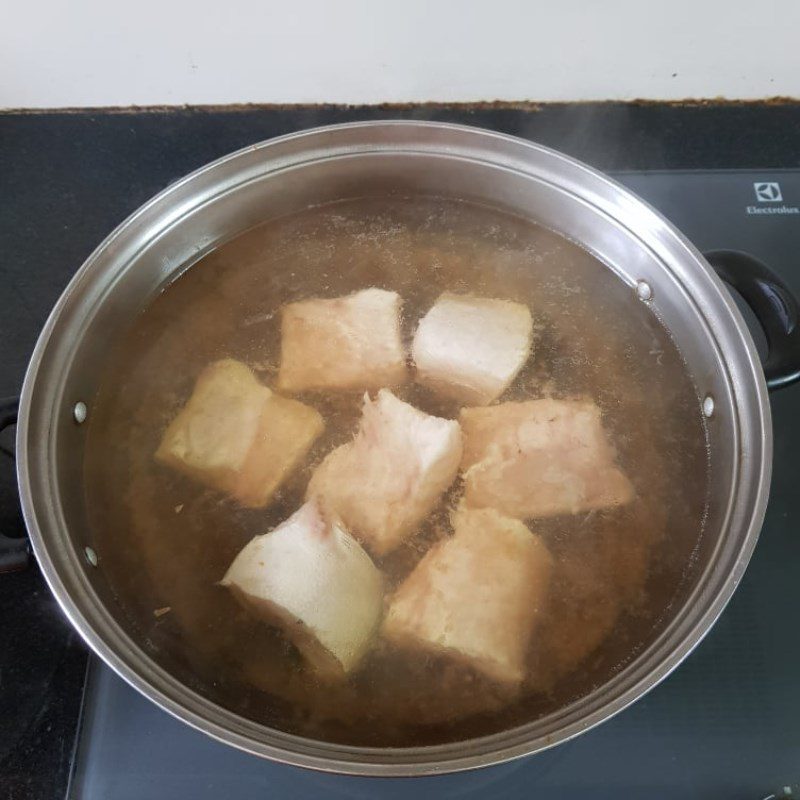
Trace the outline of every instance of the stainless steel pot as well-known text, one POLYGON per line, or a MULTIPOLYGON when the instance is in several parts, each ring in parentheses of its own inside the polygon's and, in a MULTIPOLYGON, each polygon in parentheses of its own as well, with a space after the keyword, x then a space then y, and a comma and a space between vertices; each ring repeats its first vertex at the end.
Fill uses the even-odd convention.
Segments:
MULTIPOLYGON (((253 753, 308 767, 359 774, 401 775, 437 773, 486 765, 542 750, 581 733, 620 711, 664 678, 703 637, 723 609, 741 577, 757 539, 767 502, 772 444, 766 381, 753 342, 732 299, 703 256, 657 212, 607 177, 567 157, 528 142, 482 130, 444 124, 380 122, 317 129, 258 144, 216 161, 169 187, 137 211, 100 245, 73 279, 50 316, 34 351, 22 393, 17 434, 18 476, 24 514, 36 557, 61 607, 94 651, 127 681, 162 708, 217 739, 253 753), (403 749, 350 747, 309 740, 259 725, 213 704, 164 671, 127 633, 103 575, 92 562, 91 540, 82 500, 83 402, 90 408, 110 346, 135 314, 183 270, 216 245, 263 220, 327 201, 387 193, 447 195, 480 201, 538 221, 590 249, 631 287, 632 302, 647 302, 673 334, 704 400, 713 460, 712 494, 707 533, 699 551, 700 569, 688 595, 656 640, 608 683, 556 713, 499 734, 448 745, 403 749)), ((797 305, 775 275, 740 254, 717 253, 713 257, 752 304, 766 328, 771 347, 766 374, 776 386, 800 375, 797 305)))

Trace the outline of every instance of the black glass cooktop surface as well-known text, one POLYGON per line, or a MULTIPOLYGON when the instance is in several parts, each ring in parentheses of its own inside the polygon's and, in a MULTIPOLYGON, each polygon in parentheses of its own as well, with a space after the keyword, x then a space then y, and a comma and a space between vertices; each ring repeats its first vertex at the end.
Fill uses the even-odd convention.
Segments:
MULTIPOLYGON (((771 498, 762 536, 751 564, 733 600, 709 636, 676 672, 640 702, 585 736, 535 757, 472 773, 417 780, 366 780, 317 774, 259 760, 219 744, 176 721, 146 701, 94 659, 87 660, 86 649, 64 619, 33 561, 25 571, 0 575, 0 800, 49 800, 68 796, 82 800, 160 800, 164 798, 415 798, 690 798, 736 800, 800 795, 800 644, 796 631, 800 610, 795 572, 800 564, 800 385, 774 394, 775 459, 771 498)), ((315 125, 392 117, 453 121, 490 128, 541 142, 615 174, 673 220, 702 249, 742 249, 767 262, 800 294, 800 215, 790 211, 800 206, 800 103, 652 103, 498 104, 349 107, 310 106, 0 113, 0 398, 17 394, 39 330, 66 283, 94 247, 125 217, 170 182, 209 161, 253 142, 315 125), (729 170, 781 166, 785 169, 729 170)), ((0 433, 0 535, 23 535, 13 464, 13 429, 0 433)))
MULTIPOLYGON (((800 606, 796 575, 800 562, 800 385, 774 393, 775 467, 767 519, 753 560, 734 598, 714 629, 681 667, 641 701, 593 731, 545 753, 493 768, 458 775, 416 779, 367 779, 326 775, 263 761, 223 745, 173 719, 140 696, 96 660, 91 663, 69 796, 78 800, 133 800, 190 797, 194 800, 229 798, 415 798, 551 798, 558 800, 576 798, 648 798, 747 800, 800 793, 800 636, 796 635, 800 606)), ((701 250, 721 248, 745 250, 769 264, 800 293, 800 214, 790 210, 800 205, 800 171, 675 172, 618 173, 617 178, 643 196, 682 229, 701 250), (767 193, 755 184, 774 184, 767 193)))

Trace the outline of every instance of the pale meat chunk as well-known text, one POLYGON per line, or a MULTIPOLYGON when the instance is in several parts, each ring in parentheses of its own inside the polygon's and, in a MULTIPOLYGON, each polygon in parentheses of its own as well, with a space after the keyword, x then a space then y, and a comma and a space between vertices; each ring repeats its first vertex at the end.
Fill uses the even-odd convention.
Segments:
POLYGON ((282 310, 281 359, 278 380, 278 389, 293 392, 312 390, 376 390, 381 387, 398 385, 406 380, 405 351, 401 340, 400 319, 401 298, 397 293, 371 288, 344 297, 329 299, 314 299, 287 304, 282 310))
POLYGON ((352 670, 365 653, 379 625, 383 607, 383 581, 381 573, 355 539, 337 522, 326 522, 315 503, 306 503, 292 516, 268 534, 255 537, 238 554, 220 583, 231 589, 241 601, 270 623, 281 627, 313 667, 325 676, 336 677, 352 670))
POLYGON ((417 381, 450 398, 473 405, 486 405, 498 398, 509 386, 529 357, 532 343, 532 316, 527 306, 510 301, 444 293, 420 322, 413 340, 412 355, 416 368, 417 381))
POLYGON ((502 683, 519 684, 525 676, 527 655, 537 621, 547 597, 552 561, 546 545, 522 523, 489 509, 472 510, 461 507, 454 515, 454 535, 433 546, 399 588, 391 600, 383 628, 384 637, 399 646, 447 655, 502 683))
POLYGON ((266 505, 279 487, 300 465, 316 439, 324 430, 324 422, 320 414, 313 408, 295 400, 283 397, 271 391, 263 410, 256 436, 233 492, 234 496, 244 505, 250 507, 262 507, 266 505))
POLYGON ((247 366, 230 358, 209 364, 200 375, 188 402, 167 428, 156 454, 157 459, 207 484, 226 491, 232 491, 256 437, 264 405, 269 393, 256 379, 247 366))
POLYGON ((210 487, 229 493, 243 505, 250 507, 263 507, 268 503, 277 488, 300 463, 325 425, 317 410, 296 401, 281 397, 260 383, 246 365, 231 358, 211 363, 201 374, 187 403, 168 427, 155 455, 158 460, 210 487))
POLYGON ((633 499, 634 491, 630 481, 616 465, 614 451, 603 428, 600 410, 593 402, 581 400, 569 401, 542 399, 523 402, 510 402, 491 407, 463 409, 460 418, 465 440, 462 468, 465 472, 465 502, 472 507, 490 507, 517 518, 537 518, 576 513, 626 504, 633 499))
POLYGON ((412 533, 455 479, 462 451, 461 433, 457 422, 429 415, 398 399, 388 390, 382 389, 375 400, 365 396, 361 421, 355 439, 332 451, 312 474, 307 493, 307 498, 318 498, 324 510, 341 518, 349 530, 375 555, 381 556, 395 548, 412 533))

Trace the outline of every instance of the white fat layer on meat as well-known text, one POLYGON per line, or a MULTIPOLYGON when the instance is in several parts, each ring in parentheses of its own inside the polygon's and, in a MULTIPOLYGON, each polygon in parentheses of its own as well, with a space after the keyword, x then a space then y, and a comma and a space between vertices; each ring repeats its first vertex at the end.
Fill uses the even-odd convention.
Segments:
POLYGON ((232 589, 244 604, 269 622, 280 626, 315 669, 328 676, 342 675, 356 666, 368 648, 379 624, 383 607, 383 576, 365 551, 340 523, 326 521, 315 503, 306 503, 295 514, 272 531, 251 540, 237 556, 220 583, 232 589))
POLYGON ((444 293, 420 321, 413 340, 412 351, 417 381, 446 396, 465 403, 484 405, 496 400, 509 386, 530 356, 533 324, 530 311, 526 305, 509 301, 444 293))

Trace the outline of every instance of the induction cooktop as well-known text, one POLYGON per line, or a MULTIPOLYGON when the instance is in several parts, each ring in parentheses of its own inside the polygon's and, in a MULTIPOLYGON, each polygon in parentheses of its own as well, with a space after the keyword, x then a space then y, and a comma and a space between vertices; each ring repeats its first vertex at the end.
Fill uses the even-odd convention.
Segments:
MULTIPOLYGON (((762 534, 749 568, 722 618, 686 662, 642 700, 589 733, 544 753, 480 771, 420 779, 363 779, 321 774, 264 761, 229 748, 182 724, 144 699, 87 652, 48 591, 33 561, 22 571, 0 577, 0 799, 27 800, 65 797, 93 800, 369 798, 541 798, 754 800, 800 796, 800 602, 795 574, 800 563, 800 390, 799 384, 772 394, 775 454, 771 496, 762 534)), ((651 171, 617 172, 615 176, 664 213, 702 250, 738 248, 766 262, 800 295, 800 106, 790 104, 664 105, 646 103, 374 108, 314 107, 0 114, 0 397, 17 393, 34 341, 59 293, 88 253, 119 221, 166 184, 211 159, 260 139, 318 124, 395 116, 465 122, 529 137, 610 171, 635 167, 651 171), (794 170, 726 170, 723 166, 792 164, 794 170), (677 165, 693 171, 652 171, 677 165)), ((12 429, 0 433, 0 535, 22 536, 13 465, 12 429)))
MULTIPOLYGON (((197 800, 225 798, 291 800, 318 798, 494 798, 551 800, 638 798, 753 800, 770 796, 789 797, 800 795, 800 637, 796 632, 800 606, 796 572, 800 567, 800 385, 773 394, 775 465, 768 514, 755 555, 736 594, 716 626, 685 663, 645 698, 589 733, 549 751, 500 766, 457 775, 410 779, 384 779, 332 776, 264 761, 219 743, 177 721, 147 701, 94 658, 89 669, 69 796, 77 800, 159 800, 184 796, 197 800)), ((800 172, 692 172, 622 172, 615 176, 665 214, 702 250, 722 248, 747 251, 771 266, 798 292, 800 285, 800 172)))

